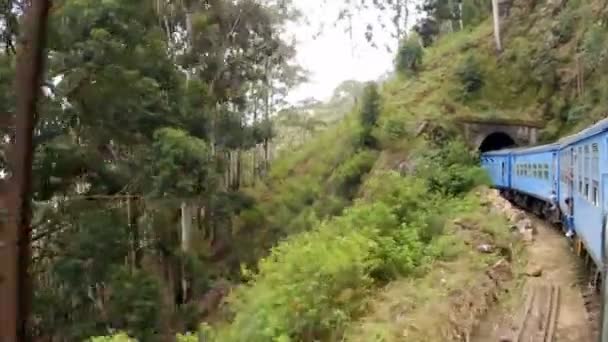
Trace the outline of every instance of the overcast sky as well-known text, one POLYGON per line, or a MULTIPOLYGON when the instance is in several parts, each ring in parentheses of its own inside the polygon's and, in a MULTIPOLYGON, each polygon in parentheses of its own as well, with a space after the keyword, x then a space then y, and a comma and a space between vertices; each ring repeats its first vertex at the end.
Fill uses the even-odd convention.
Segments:
POLYGON ((339 4, 344 1, 332 0, 296 0, 296 2, 310 22, 310 25, 302 24, 290 28, 297 38, 297 62, 310 72, 310 81, 293 90, 289 96, 289 101, 293 103, 306 98, 313 97, 319 100, 326 100, 331 96, 333 89, 343 81, 351 79, 362 81, 374 80, 380 77, 384 73, 393 69, 393 60, 394 52, 388 52, 384 46, 388 44, 394 49, 396 44, 388 33, 376 32, 376 41, 380 43, 378 48, 374 48, 369 45, 364 36, 364 29, 367 22, 376 21, 378 13, 364 13, 360 19, 353 21, 359 24, 355 26, 352 42, 348 33, 344 33, 344 24, 335 28, 334 23, 339 12, 339 4), (320 36, 315 39, 314 34, 323 24, 324 28, 320 36))

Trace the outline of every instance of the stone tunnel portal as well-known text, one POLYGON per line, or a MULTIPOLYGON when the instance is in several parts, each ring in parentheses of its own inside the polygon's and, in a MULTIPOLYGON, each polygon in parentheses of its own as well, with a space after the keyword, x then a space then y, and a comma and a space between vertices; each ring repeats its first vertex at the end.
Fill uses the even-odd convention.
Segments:
POLYGON ((484 138, 479 147, 479 152, 484 152, 502 149, 505 148, 512 147, 516 146, 515 140, 509 135, 503 132, 493 132, 484 138))

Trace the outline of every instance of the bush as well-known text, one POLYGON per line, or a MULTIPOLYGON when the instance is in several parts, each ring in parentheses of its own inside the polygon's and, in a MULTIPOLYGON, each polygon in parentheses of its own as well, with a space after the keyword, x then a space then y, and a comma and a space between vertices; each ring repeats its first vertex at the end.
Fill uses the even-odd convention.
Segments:
POLYGON ((421 44, 420 46, 419 38, 416 34, 412 34, 401 44, 398 51, 396 56, 395 65, 397 72, 404 74, 412 74, 416 73, 419 69, 422 63, 423 51, 421 44))
POLYGON ((197 334, 193 333, 187 333, 185 334, 177 334, 176 338, 177 340, 177 342, 198 342, 199 340, 197 334))
MULTIPOLYGON (((416 220, 409 223, 401 222, 398 215, 397 198, 389 194, 385 199, 394 201, 392 205, 379 201, 373 204, 361 203, 345 211, 342 216, 320 224, 316 229, 290 238, 274 248, 270 256, 260 262, 259 271, 248 285, 237 290, 232 300, 232 308, 237 315, 229 330, 221 332, 217 340, 226 341, 312 340, 326 338, 344 327, 351 316, 362 309, 361 300, 376 280, 386 281, 398 275, 411 274, 427 260, 427 252, 419 233, 425 226, 416 220)), ((398 189, 405 190, 410 181, 402 178, 398 189)))
MULTIPOLYGON (((124 333, 119 333, 119 334, 111 336, 94 337, 90 338, 87 342, 137 342, 137 340, 130 337, 124 333)), ((193 333, 187 333, 185 334, 177 334, 176 337, 177 342, 198 342, 198 336, 193 333)))
POLYGON ((88 340, 88 342, 136 342, 136 340, 131 338, 127 334, 123 333, 122 333, 117 334, 112 336, 109 336, 93 337, 88 340))
POLYGON ((401 139, 405 138, 408 132, 405 124, 403 120, 396 119, 390 118, 383 122, 382 126, 383 140, 385 139, 389 141, 397 141, 401 139))
POLYGON ((398 220, 403 222, 415 219, 420 212, 425 210, 429 210, 437 199, 433 194, 429 192, 424 179, 412 177, 401 177, 398 172, 391 171, 380 173, 368 181, 366 190, 369 197, 378 202, 382 202, 390 208, 392 213, 397 216, 398 220))
POLYGON ((381 111, 380 104, 380 97, 376 83, 372 82, 368 82, 365 86, 362 101, 362 106, 360 114, 360 127, 361 125, 360 139, 361 145, 367 147, 372 148, 376 148, 376 140, 372 133, 373 128, 377 126, 377 121, 381 111))
POLYGON ((459 66, 456 71, 456 75, 459 79, 462 85, 462 89, 465 97, 466 98, 479 91, 484 85, 484 81, 482 73, 481 68, 478 61, 471 55, 470 55, 465 59, 464 63, 459 66))
POLYGON ((585 59, 585 66, 588 71, 592 71, 605 61, 607 53, 606 42, 607 38, 605 30, 601 26, 596 24, 585 33, 583 40, 583 47, 585 59))
POLYGON ((112 277, 110 284, 112 290, 112 294, 108 304, 108 312, 113 322, 112 326, 126 330, 134 336, 143 341, 153 341, 158 337, 155 330, 159 325, 160 321, 161 303, 160 285, 157 280, 148 274, 141 271, 130 272, 127 268, 120 268, 112 277))
POLYGON ((432 191, 443 195, 454 196, 465 193, 477 185, 489 184, 489 179, 487 173, 482 168, 477 165, 476 158, 470 153, 462 142, 451 142, 440 148, 428 150, 425 160, 419 168, 418 175, 422 178, 426 180, 428 188, 432 191))
POLYGON ((354 196, 361 182, 362 177, 371 170, 377 158, 378 153, 368 150, 364 150, 354 155, 336 169, 330 179, 331 186, 337 194, 345 198, 350 199, 354 196))
POLYGON ((573 11, 566 10, 560 13, 557 19, 557 24, 552 28, 552 32, 557 38, 557 42, 562 44, 567 42, 573 37, 575 26, 575 17, 573 11))
MULTIPOLYGON (((249 282, 235 290, 229 300, 235 317, 230 325, 206 333, 209 339, 222 342, 239 341, 257 342, 268 341, 289 341, 338 340, 352 318, 365 309, 364 300, 373 286, 389 281, 399 276, 416 276, 426 271, 434 258, 449 259, 459 252, 460 245, 442 235, 446 217, 458 209, 443 193, 458 194, 473 186, 478 180, 475 158, 466 151, 463 144, 450 143, 427 152, 422 158, 428 169, 418 177, 402 177, 395 171, 378 172, 366 182, 367 201, 363 199, 337 217, 316 224, 314 229, 291 236, 273 248, 270 255, 259 262, 257 273, 248 275, 249 282), (448 186, 448 191, 436 188, 433 192, 431 186, 448 186), (464 174, 461 179, 455 178, 459 174, 464 174), (436 170, 429 172, 432 164, 436 170)), ((334 180, 350 180, 352 175, 359 175, 363 165, 371 165, 374 153, 361 151, 334 172, 334 180)), ((315 213, 305 209, 299 215, 303 220, 315 213)))

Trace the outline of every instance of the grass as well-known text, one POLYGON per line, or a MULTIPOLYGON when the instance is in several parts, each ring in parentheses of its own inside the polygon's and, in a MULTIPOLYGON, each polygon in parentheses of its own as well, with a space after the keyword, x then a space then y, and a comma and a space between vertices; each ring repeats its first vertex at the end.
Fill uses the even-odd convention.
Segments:
MULTIPOLYGON (((437 242, 445 255, 430 266, 431 271, 421 278, 401 278, 388 284, 368 302, 368 313, 352 323, 348 331, 346 341, 360 342, 367 341, 389 342, 396 341, 457 341, 464 334, 472 331, 481 317, 493 302, 490 298, 495 294, 499 296, 501 305, 515 305, 513 292, 503 292, 486 276, 486 271, 505 257, 499 254, 480 254, 476 249, 477 245, 483 242, 507 248, 513 253, 513 262, 509 265, 513 274, 519 274, 525 263, 524 251, 519 243, 509 232, 506 220, 481 207, 473 193, 465 200, 466 204, 446 228, 446 234, 437 242)), ((501 288, 519 288, 520 279, 505 276, 502 280, 501 288)))

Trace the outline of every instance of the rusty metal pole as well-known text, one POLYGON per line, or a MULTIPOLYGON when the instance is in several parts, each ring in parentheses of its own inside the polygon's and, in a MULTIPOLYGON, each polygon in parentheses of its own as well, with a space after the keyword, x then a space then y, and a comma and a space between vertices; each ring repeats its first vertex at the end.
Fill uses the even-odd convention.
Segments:
POLYGON ((19 342, 28 340, 27 324, 30 312, 32 290, 29 272, 31 231, 30 227, 31 213, 30 197, 33 150, 32 136, 35 124, 37 101, 41 91, 40 87, 44 66, 43 54, 46 36, 46 27, 51 0, 32 0, 26 11, 18 44, 15 85, 16 95, 15 138, 9 158, 11 176, 8 196, 2 199, 8 211, 8 221, 1 227, 0 242, 3 251, 1 256, 7 259, 1 261, 0 267, 5 270, 0 279, 0 301, 7 300, 7 303, 0 303, 0 342, 19 342))

